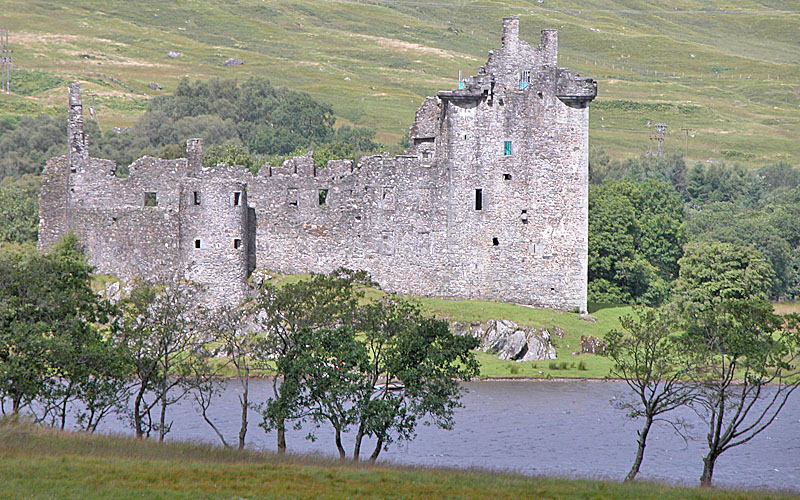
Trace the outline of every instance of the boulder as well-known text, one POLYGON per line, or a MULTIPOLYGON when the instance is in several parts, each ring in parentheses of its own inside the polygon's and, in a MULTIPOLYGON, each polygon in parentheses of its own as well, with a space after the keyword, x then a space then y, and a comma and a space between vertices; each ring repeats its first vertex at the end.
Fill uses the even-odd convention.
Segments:
POLYGON ((182 55, 181 52, 174 51, 170 51, 169 53, 168 51, 168 57, 172 58, 174 59, 179 57, 182 55))
POLYGON ((154 90, 162 90, 162 85, 161 87, 158 83, 152 82, 149 83, 149 88, 153 89, 154 90))
POLYGON ((479 348, 485 352, 496 354, 500 360, 529 361, 556 359, 556 352, 551 342, 552 334, 548 329, 541 329, 521 326, 511 321, 505 320, 491 320, 484 323, 456 323, 453 328, 457 334, 473 336, 481 340, 479 348))
POLYGON ((598 354, 602 354, 605 350, 607 343, 599 338, 592 336, 581 336, 580 344, 582 353, 598 354))
POLYGON ((241 65, 245 63, 241 60, 236 58, 230 58, 228 59, 222 63, 225 66, 230 66, 241 65))

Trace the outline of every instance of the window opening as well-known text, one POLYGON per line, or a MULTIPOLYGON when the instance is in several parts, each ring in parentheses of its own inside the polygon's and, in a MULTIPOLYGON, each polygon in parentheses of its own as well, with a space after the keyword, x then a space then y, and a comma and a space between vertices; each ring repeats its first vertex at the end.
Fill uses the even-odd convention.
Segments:
POLYGON ((504 105, 504 99, 500 98, 502 99, 499 99, 499 105, 502 106, 504 105))
POLYGON ((482 193, 482 189, 475 189, 475 210, 477 211, 481 211, 482 209, 483 204, 482 193))
POLYGON ((528 222, 528 220, 527 209, 522 209, 521 212, 521 220, 523 224, 527 224, 528 222))
POLYGON ((493 237, 492 240, 492 245, 495 246, 499 246, 499 239, 497 237, 493 237))
POLYGON ((157 206, 158 204, 157 197, 157 193, 155 192, 145 192, 144 199, 144 206, 150 206, 148 207, 157 206))
POLYGON ((241 192, 234 192, 233 201, 233 205, 236 206, 240 206, 241 202, 241 192))
POLYGON ((504 174, 503 175, 503 179, 507 181, 512 179, 512 175, 507 173, 506 173, 504 174))
POLYGON ((325 206, 327 201, 328 189, 319 189, 318 192, 318 205, 321 206, 325 206))
POLYGON ((520 74, 520 79, 519 86, 520 90, 522 90, 526 88, 530 85, 531 77, 531 71, 529 70, 522 70, 520 74))
POLYGON ((538 98, 541 98, 539 99, 543 98, 543 95, 541 91, 538 91, 537 94, 538 98))
POLYGON ((234 239, 233 242, 233 248, 235 249, 239 249, 241 246, 241 239, 234 239))
POLYGON ((429 151, 423 151, 422 154, 422 158, 425 159, 430 159, 431 157, 431 152, 429 151))
POLYGON ((504 156, 508 156, 512 154, 512 141, 505 141, 504 144, 504 156))
POLYGON ((298 206, 298 189, 296 188, 288 188, 287 191, 287 204, 291 206, 298 206))
POLYGON ((201 247, 201 240, 199 239, 195 239, 194 242, 194 246, 196 249, 200 249, 201 247))
POLYGON ((201 200, 200 193, 201 192, 195 191, 193 193, 193 204, 195 205, 199 205, 201 204, 201 200))

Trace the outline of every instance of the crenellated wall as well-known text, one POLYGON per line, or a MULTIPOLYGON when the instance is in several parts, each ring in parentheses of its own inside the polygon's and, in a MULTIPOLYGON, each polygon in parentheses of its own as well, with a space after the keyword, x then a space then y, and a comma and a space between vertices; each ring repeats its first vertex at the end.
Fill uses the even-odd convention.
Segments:
POLYGON ((326 272, 342 266, 369 271, 385 289, 410 294, 501 300, 564 309, 586 309, 588 234, 588 103, 596 94, 596 82, 557 67, 557 32, 543 30, 541 44, 535 48, 520 39, 517 18, 504 19, 502 47, 490 53, 489 62, 455 89, 424 100, 409 131, 410 148, 407 155, 363 157, 355 166, 349 160, 330 161, 326 168, 315 168, 312 154, 287 160, 280 168, 265 165, 255 177, 244 168, 221 165, 211 169, 202 168, 202 140, 187 141, 187 159, 167 160, 144 157, 131 165, 129 178, 117 178, 113 162, 87 158, 82 126, 79 86, 70 85, 69 157, 52 159, 45 168, 40 204, 40 247, 50 246, 70 228, 80 235, 97 270, 127 279, 137 276, 158 280, 185 279, 205 284, 211 304, 235 303, 247 295, 246 279, 255 267, 287 273, 326 272))

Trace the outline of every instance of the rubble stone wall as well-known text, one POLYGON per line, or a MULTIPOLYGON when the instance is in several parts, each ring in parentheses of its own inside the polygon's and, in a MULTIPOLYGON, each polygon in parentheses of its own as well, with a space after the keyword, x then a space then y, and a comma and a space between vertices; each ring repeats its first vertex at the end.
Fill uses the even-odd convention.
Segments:
POLYGON ((538 48, 519 40, 518 18, 508 18, 503 23, 502 47, 490 53, 489 62, 455 89, 424 100, 409 131, 410 147, 406 155, 363 157, 356 166, 349 160, 330 161, 325 168, 315 168, 313 154, 292 158, 276 169, 266 164, 255 177, 244 167, 220 165, 209 170, 202 167, 202 140, 192 138, 187 144, 187 159, 167 160, 145 157, 132 164, 128 178, 117 178, 113 162, 88 158, 82 127, 80 87, 70 85, 69 156, 51 160, 45 168, 40 203, 40 247, 48 247, 70 229, 80 236, 97 271, 127 279, 137 276, 157 280, 184 279, 206 284, 211 303, 234 303, 246 295, 246 279, 255 267, 286 273, 326 272, 341 266, 367 270, 387 290, 420 295, 499 300, 563 309, 586 309, 588 234, 588 103, 596 94, 595 82, 557 67, 557 32, 544 30, 538 48))

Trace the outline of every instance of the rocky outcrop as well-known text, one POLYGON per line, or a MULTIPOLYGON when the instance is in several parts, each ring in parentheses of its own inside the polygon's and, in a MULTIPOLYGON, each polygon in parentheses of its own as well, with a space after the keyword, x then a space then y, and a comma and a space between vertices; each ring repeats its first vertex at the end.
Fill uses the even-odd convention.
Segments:
POLYGON ((480 349, 486 352, 496 354, 500 360, 529 361, 556 359, 556 351, 551 342, 553 334, 558 336, 559 332, 551 332, 547 329, 543 329, 521 326, 511 321, 505 320, 491 320, 484 323, 454 323, 454 330, 457 334, 473 336, 481 340, 480 349))
POLYGON ((598 354, 602 354, 607 346, 606 342, 596 337, 592 336, 581 336, 580 344, 581 346, 581 353, 598 354))

